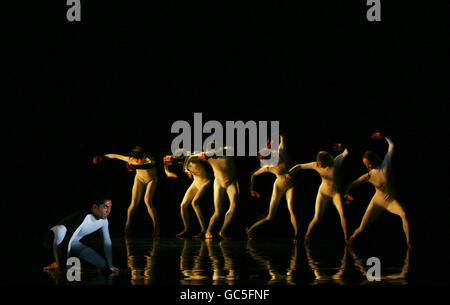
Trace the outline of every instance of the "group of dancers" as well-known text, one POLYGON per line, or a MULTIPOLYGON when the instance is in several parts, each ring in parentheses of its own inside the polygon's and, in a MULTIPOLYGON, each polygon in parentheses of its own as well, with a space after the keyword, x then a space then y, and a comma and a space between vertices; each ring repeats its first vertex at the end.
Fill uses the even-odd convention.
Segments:
MULTIPOLYGON (((346 187, 342 184, 340 170, 344 160, 348 154, 348 150, 343 148, 342 144, 336 144, 335 149, 341 153, 335 157, 325 151, 318 152, 315 161, 307 163, 293 165, 286 151, 284 136, 280 135, 279 147, 274 150, 268 142, 267 148, 278 155, 278 162, 274 164, 260 156, 260 168, 251 173, 250 182, 250 195, 256 198, 261 197, 254 189, 254 178, 263 173, 273 173, 276 177, 267 215, 250 226, 246 228, 247 238, 253 239, 256 228, 273 219, 282 198, 286 198, 291 223, 294 230, 294 238, 298 239, 298 220, 295 203, 295 184, 291 176, 301 170, 315 170, 322 178, 316 198, 314 216, 308 226, 304 241, 309 242, 311 232, 322 216, 329 201, 333 203, 339 215, 345 242, 350 245, 356 236, 363 231, 372 220, 384 210, 400 216, 408 247, 411 247, 408 219, 405 210, 395 197, 389 178, 394 145, 390 139, 377 132, 371 135, 371 139, 385 139, 389 147, 383 160, 371 150, 364 153, 362 160, 368 171, 346 187), (347 193, 354 187, 368 181, 374 186, 376 191, 370 202, 359 226, 349 238, 343 204, 348 203, 354 198, 347 193)), ((234 158, 226 155, 224 151, 228 147, 217 147, 205 152, 185 152, 164 157, 164 168, 166 176, 170 178, 177 178, 177 175, 169 170, 169 166, 175 163, 183 164, 183 170, 193 181, 185 193, 180 206, 180 213, 185 229, 176 235, 179 237, 189 237, 210 239, 216 237, 214 229, 224 209, 226 196, 229 201, 229 208, 225 214, 223 223, 217 235, 224 239, 229 239, 226 229, 234 216, 240 193, 234 158), (214 212, 207 224, 199 204, 200 199, 213 184, 214 212), (201 231, 195 235, 191 230, 189 210, 191 204, 200 225, 201 231), (210 177, 204 163, 210 163, 214 177, 210 177)), ((94 157, 93 162, 97 164, 106 159, 118 159, 127 163, 128 169, 136 171, 125 227, 125 234, 129 234, 130 224, 133 215, 143 195, 148 212, 153 222, 153 234, 157 236, 160 232, 157 214, 153 201, 153 197, 158 179, 154 159, 145 153, 143 148, 136 146, 129 155, 108 154, 94 157)))
MULTIPOLYGON (((311 231, 321 218, 329 201, 333 203, 339 215, 345 243, 350 246, 355 237, 363 231, 372 220, 385 209, 401 218, 408 248, 411 248, 409 225, 405 210, 395 197, 389 178, 394 145, 390 139, 377 132, 371 135, 371 139, 385 139, 388 145, 387 152, 383 160, 374 151, 366 151, 361 160, 369 171, 346 186, 342 185, 340 171, 344 160, 348 154, 348 150, 343 148, 342 144, 335 144, 335 150, 341 153, 335 157, 324 151, 317 152, 316 161, 294 165, 287 154, 284 136, 280 136, 279 147, 273 148, 269 140, 266 149, 272 154, 278 154, 278 158, 267 159, 261 156, 267 155, 267 151, 259 153, 260 168, 252 172, 250 178, 250 195, 256 198, 261 197, 254 189, 254 178, 263 173, 273 173, 276 177, 267 215, 246 228, 247 239, 253 239, 255 229, 273 219, 282 198, 286 198, 291 223, 294 230, 294 240, 298 239, 298 224, 295 200, 295 184, 291 176, 301 170, 315 170, 322 178, 316 198, 314 216, 308 226, 304 239, 305 243, 309 244, 311 231), (366 182, 372 183, 376 190, 358 227, 349 238, 343 206, 345 202, 349 203, 354 198, 347 193, 354 187, 366 182)), ((235 213, 239 198, 239 186, 236 174, 236 166, 234 158, 225 153, 230 147, 213 147, 206 152, 183 152, 163 157, 165 174, 170 178, 177 178, 177 175, 169 170, 170 166, 176 163, 183 164, 183 170, 193 181, 185 193, 180 206, 180 213, 185 229, 176 236, 211 239, 217 236, 214 229, 224 210, 226 196, 229 201, 229 207, 224 217, 223 223, 217 234, 221 239, 229 239, 226 230, 235 213), (213 185, 214 212, 207 224, 199 204, 200 200, 210 186, 213 185), (196 214, 201 230, 198 234, 192 234, 189 213, 190 204, 196 214), (205 164, 210 164, 213 174, 211 178, 205 164)), ((100 268, 107 268, 112 272, 119 272, 112 264, 112 247, 109 231, 108 217, 112 207, 111 198, 99 194, 92 202, 90 210, 80 211, 65 218, 50 229, 45 244, 52 249, 56 261, 45 267, 44 271, 51 272, 61 267, 70 255, 75 255, 100 268), (80 241, 85 236, 101 229, 106 259, 80 241)), ((149 214, 153 222, 153 236, 159 236, 160 228, 153 198, 158 180, 155 160, 140 147, 136 146, 129 155, 109 154, 93 157, 95 165, 108 159, 117 159, 125 162, 128 169, 136 172, 132 189, 131 202, 128 208, 124 234, 129 235, 133 216, 143 196, 149 214)))

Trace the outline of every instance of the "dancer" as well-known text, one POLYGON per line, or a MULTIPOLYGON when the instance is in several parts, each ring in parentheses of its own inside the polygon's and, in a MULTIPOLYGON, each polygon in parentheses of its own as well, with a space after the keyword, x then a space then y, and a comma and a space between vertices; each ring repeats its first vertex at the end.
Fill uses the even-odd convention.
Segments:
POLYGON ((198 158, 189 156, 183 156, 177 157, 173 155, 164 156, 164 164, 165 172, 168 177, 177 178, 177 175, 168 170, 168 165, 172 164, 173 161, 185 159, 183 168, 185 172, 193 181, 184 196, 180 206, 180 211, 184 226, 184 230, 176 235, 178 237, 185 237, 192 236, 192 233, 190 229, 190 220, 188 208, 191 203, 197 217, 201 228, 201 232, 193 236, 195 238, 201 238, 205 236, 206 230, 205 221, 199 204, 200 200, 211 184, 212 181, 202 162, 198 158))
POLYGON ((346 193, 350 191, 354 187, 363 183, 368 182, 372 184, 375 188, 375 193, 371 200, 363 217, 360 225, 354 232, 349 239, 349 245, 351 244, 355 237, 365 229, 368 224, 372 221, 382 212, 386 210, 400 217, 402 221, 403 228, 406 239, 407 246, 411 247, 409 231, 409 225, 406 213, 403 207, 397 200, 394 195, 393 189, 389 179, 390 173, 391 162, 394 149, 394 145, 389 138, 382 136, 380 132, 376 132, 370 137, 373 139, 380 139, 384 138, 388 144, 388 150, 382 162, 380 158, 374 151, 366 151, 363 156, 362 160, 368 171, 368 172, 351 183, 347 188, 346 193))
POLYGON ((214 198, 214 213, 211 218, 205 234, 205 238, 210 239, 214 238, 212 231, 224 207, 224 201, 225 193, 228 197, 229 201, 229 208, 225 215, 223 224, 218 234, 221 238, 226 239, 230 238, 225 233, 226 230, 235 213, 235 209, 239 199, 239 185, 236 176, 236 166, 233 157, 227 155, 223 152, 230 147, 219 147, 192 156, 193 160, 195 158, 208 162, 212 167, 214 174, 214 182, 213 186, 214 198))
MULTIPOLYGON (((315 213, 313 218, 309 224, 304 240, 307 244, 310 240, 310 235, 311 231, 323 215, 327 204, 330 199, 333 203, 339 214, 345 242, 347 242, 347 227, 343 207, 343 200, 340 188, 340 177, 339 170, 345 158, 348 154, 348 150, 346 148, 342 153, 333 159, 332 155, 325 151, 318 152, 315 162, 296 165, 289 170, 288 177, 299 170, 311 169, 317 171, 321 177, 322 181, 317 193, 315 208, 315 213)), ((335 144, 336 150, 342 151, 342 144, 335 144)))
POLYGON ((113 266, 112 261, 112 245, 109 233, 109 224, 107 218, 111 211, 112 201, 104 196, 96 196, 99 198, 95 198, 90 210, 82 211, 77 212, 63 219, 50 229, 52 235, 53 233, 53 240, 49 241, 52 245, 55 262, 45 267, 43 271, 51 273, 64 267, 69 256, 76 256, 88 262, 101 269, 108 269, 114 273, 118 273, 118 269, 113 266), (98 230, 101 230, 105 256, 106 260, 94 250, 83 244, 80 240, 85 236, 98 230))
MULTIPOLYGON (((259 199, 260 195, 254 190, 254 178, 259 175, 265 173, 271 173, 275 175, 276 179, 273 185, 273 189, 269 207, 269 211, 266 217, 256 222, 246 230, 247 232, 248 239, 253 239, 253 230, 259 226, 271 220, 273 220, 277 211, 280 201, 284 195, 286 199, 292 225, 294 229, 294 239, 296 240, 298 235, 297 220, 297 216, 295 206, 295 188, 293 183, 286 175, 292 164, 290 159, 286 152, 284 136, 280 134, 280 142, 278 150, 274 150, 270 153, 277 153, 279 156, 277 164, 268 164, 262 160, 262 166, 251 174, 250 185, 250 195, 259 199)), ((270 149, 271 145, 269 142, 266 149, 270 149)))
POLYGON ((154 159, 145 153, 142 147, 136 146, 131 151, 129 156, 117 154, 109 154, 94 157, 93 162, 97 164, 105 159, 118 159, 127 162, 127 167, 131 172, 134 168, 136 171, 134 182, 132 189, 132 196, 130 204, 127 211, 127 218, 125 226, 125 235, 129 235, 131 220, 133 215, 141 201, 141 197, 145 189, 144 200, 148 212, 153 222, 153 236, 158 236, 160 232, 159 224, 157 218, 157 213, 152 200, 156 187, 158 179, 154 159))

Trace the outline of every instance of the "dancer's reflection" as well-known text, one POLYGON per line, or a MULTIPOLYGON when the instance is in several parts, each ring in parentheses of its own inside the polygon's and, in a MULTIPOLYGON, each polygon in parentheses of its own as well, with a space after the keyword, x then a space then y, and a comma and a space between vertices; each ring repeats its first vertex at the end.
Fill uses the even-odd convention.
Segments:
POLYGON ((228 240, 216 241, 210 239, 194 240, 186 238, 184 240, 184 244, 180 259, 180 268, 183 278, 180 284, 205 283, 220 284, 233 284, 238 278, 234 259, 231 255, 232 251, 229 247, 228 240), (195 244, 200 243, 199 248, 192 248, 195 244))
POLYGON ((177 178, 177 175, 168 170, 168 165, 177 160, 184 160, 184 164, 183 169, 193 181, 184 196, 180 206, 180 211, 184 226, 184 230, 177 234, 177 237, 187 237, 192 235, 190 228, 190 220, 188 206, 192 205, 198 220, 201 228, 201 232, 193 236, 195 238, 200 238, 205 236, 206 229, 204 217, 199 204, 202 197, 204 195, 211 184, 211 179, 202 162, 198 158, 189 156, 182 156, 178 157, 174 155, 168 155, 164 157, 164 167, 166 175, 170 178, 177 178))
POLYGON ((208 252, 206 244, 204 240, 194 241, 188 238, 184 238, 184 243, 182 252, 180 258, 180 270, 183 276, 179 284, 190 284, 198 282, 201 283, 208 281, 210 278, 208 274, 208 252), (193 243, 200 243, 199 248, 193 249, 193 243))
POLYGON ((316 260, 311 252, 311 248, 309 243, 305 243, 305 250, 309 266, 314 273, 315 279, 312 285, 322 284, 325 282, 330 282, 341 285, 345 284, 342 278, 347 266, 347 249, 348 248, 344 247, 343 253, 338 270, 334 273, 330 275, 325 272, 326 268, 320 267, 320 262, 316 260))
MULTIPOLYGON (((270 200, 269 209, 267 216, 256 222, 246 230, 249 239, 253 239, 253 230, 259 226, 273 219, 274 218, 280 202, 284 194, 290 215, 291 223, 294 229, 294 239, 297 239, 298 234, 297 221, 297 216, 295 206, 295 192, 294 194, 295 187, 292 181, 287 178, 287 174, 292 165, 289 157, 286 152, 284 136, 280 134, 280 142, 277 152, 279 156, 277 164, 272 164, 265 162, 261 162, 262 164, 260 168, 251 174, 250 185, 250 195, 259 199, 260 195, 254 190, 254 177, 263 173, 271 173, 275 175, 276 179, 273 185, 272 195, 270 200)), ((268 148, 270 150, 270 144, 268 148)))
POLYGON ((158 260, 157 258, 159 246, 159 237, 155 237, 152 239, 152 243, 151 247, 145 247, 145 253, 141 253, 142 248, 142 244, 135 240, 127 238, 125 239, 127 255, 127 263, 128 267, 131 271, 131 278, 130 280, 132 285, 149 284, 153 282, 157 277, 157 267, 158 260))
MULTIPOLYGON (((253 259, 263 267, 269 273, 270 277, 267 284, 277 284, 283 282, 287 282, 285 283, 295 285, 295 272, 297 269, 298 247, 298 243, 293 243, 294 247, 292 250, 290 257, 289 266, 286 271, 283 270, 278 266, 272 262, 271 256, 263 250, 258 249, 258 245, 265 245, 253 240, 249 240, 247 243, 247 251, 253 259)), ((277 254, 276 259, 281 259, 277 254)))
POLYGON ((153 222, 153 235, 157 237, 160 233, 160 230, 156 210, 153 203, 153 198, 158 180, 157 173, 155 166, 155 162, 153 158, 145 153, 142 147, 136 146, 131 150, 130 155, 108 154, 101 156, 94 156, 93 161, 96 165, 106 159, 118 159, 127 162, 127 168, 131 171, 135 169, 136 171, 134 182, 132 189, 132 196, 130 204, 127 211, 127 218, 124 231, 126 235, 130 233, 130 228, 132 217, 138 206, 140 204, 142 195, 144 194, 144 200, 149 214, 153 222))
POLYGON ((100 269, 108 269, 112 272, 116 273, 120 271, 112 265, 112 245, 109 233, 109 225, 108 218, 112 205, 112 201, 104 194, 96 193, 93 197, 93 202, 90 210, 77 212, 63 219, 50 229, 53 237, 49 242, 53 250, 55 261, 48 266, 44 267, 44 271, 51 273, 58 269, 65 268, 67 257, 72 256, 78 257, 86 261, 100 269), (100 229, 103 243, 104 252, 106 259, 91 248, 84 244, 80 239, 100 229))
POLYGON ((239 186, 236 174, 236 167, 234 158, 230 156, 226 156, 225 150, 230 148, 228 147, 213 147, 216 143, 211 143, 207 151, 192 156, 192 158, 196 158, 200 160, 207 161, 212 167, 214 174, 214 184, 213 188, 214 192, 214 212, 210 219, 205 235, 205 238, 210 239, 214 237, 213 232, 214 227, 220 216, 224 208, 224 199, 227 194, 229 201, 229 208, 225 215, 222 227, 217 234, 224 239, 230 238, 225 233, 228 226, 235 214, 235 209, 239 199, 239 186))
MULTIPOLYGON (((341 194, 340 168, 345 158, 349 154, 346 148, 341 154, 334 158, 332 155, 325 151, 317 152, 316 161, 302 164, 298 164, 291 168, 287 177, 299 170, 311 169, 316 171, 321 176, 322 180, 317 194, 315 206, 315 213, 313 218, 310 222, 304 238, 308 243, 311 231, 321 218, 329 201, 332 201, 339 215, 345 242, 347 242, 347 229, 346 220, 344 214, 342 192, 341 194)), ((335 144, 335 150, 342 151, 342 144, 335 144)))
POLYGON ((391 162, 394 149, 394 145, 390 139, 381 135, 381 133, 377 132, 371 135, 371 139, 385 139, 388 144, 388 150, 382 162, 380 158, 374 151, 368 151, 364 153, 362 160, 369 172, 363 175, 351 183, 347 188, 346 193, 354 187, 366 182, 370 183, 374 186, 376 191, 371 200, 363 217, 360 225, 354 232, 349 239, 348 243, 351 244, 354 238, 359 234, 382 212, 386 210, 400 217, 402 221, 403 228, 406 239, 407 246, 411 247, 408 218, 405 210, 395 197, 393 188, 390 179, 391 162))
POLYGON ((227 246, 230 241, 224 240, 218 242, 207 238, 206 243, 208 251, 208 255, 211 262, 211 266, 213 270, 212 281, 213 279, 213 284, 234 284, 238 277, 237 271, 235 267, 234 259, 232 258, 230 249, 227 246))
MULTIPOLYGON (((400 271, 401 272, 386 275, 378 277, 374 277, 374 280, 384 282, 382 281, 389 280, 399 280, 395 283, 406 285, 407 283, 407 276, 409 269, 410 256, 411 248, 407 248, 403 262, 403 265, 400 271)), ((361 272, 365 279, 361 282, 361 286, 362 285, 373 283, 367 279, 367 271, 369 267, 364 262, 356 253, 352 247, 348 247, 348 250, 352 257, 355 267, 361 272)))

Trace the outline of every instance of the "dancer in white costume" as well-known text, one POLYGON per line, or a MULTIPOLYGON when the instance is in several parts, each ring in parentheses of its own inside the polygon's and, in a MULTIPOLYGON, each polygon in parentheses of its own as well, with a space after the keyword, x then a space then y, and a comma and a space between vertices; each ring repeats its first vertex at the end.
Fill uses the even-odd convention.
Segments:
MULTIPOLYGON (((256 222, 246 230, 247 232, 248 239, 253 239, 253 230, 259 226, 271 220, 273 220, 277 211, 280 201, 284 195, 286 199, 292 225, 294 229, 294 239, 297 239, 298 234, 297 217, 295 206, 295 192, 294 183, 288 179, 286 175, 289 169, 292 165, 291 161, 286 151, 284 136, 280 134, 280 142, 278 150, 273 150, 270 152, 278 154, 278 160, 277 164, 272 164, 265 162, 267 160, 262 159, 260 168, 252 173, 250 181, 250 195, 259 199, 260 195, 254 190, 254 178, 259 175, 265 173, 271 173, 275 175, 276 179, 273 185, 273 189, 269 207, 269 211, 266 217, 256 222)), ((270 149, 270 143, 267 149, 270 149)))
MULTIPOLYGON (((333 203, 339 214, 345 242, 347 242, 347 227, 343 207, 343 198, 341 193, 340 168, 345 158, 348 154, 348 150, 346 148, 342 153, 333 159, 333 156, 327 152, 321 151, 317 154, 315 162, 300 164, 296 165, 290 169, 288 175, 290 176, 299 170, 312 169, 319 173, 322 179, 322 181, 317 194, 315 206, 315 213, 313 218, 309 224, 304 240, 307 244, 309 241, 311 231, 323 215, 328 201, 332 200, 333 203)), ((342 144, 337 144, 338 149, 342 150, 342 144)))
POLYGON ((112 244, 110 239, 108 217, 111 211, 112 203, 110 199, 101 198, 94 201, 90 210, 83 210, 70 215, 63 219, 50 229, 53 234, 53 240, 49 241, 53 249, 55 261, 48 266, 44 267, 44 271, 51 273, 57 269, 65 267, 68 257, 73 256, 79 257, 88 262, 101 269, 108 269, 112 272, 116 273, 120 271, 112 265, 112 244), (104 249, 105 258, 79 240, 84 237, 98 230, 102 232, 102 238, 104 249))
POLYGON ((188 208, 191 203, 197 217, 201 228, 201 232, 193 236, 195 238, 201 238, 205 236, 206 230, 205 220, 199 205, 200 200, 210 186, 212 181, 201 160, 195 157, 187 156, 182 156, 178 157, 174 155, 168 155, 164 157, 164 167, 167 177, 172 178, 177 178, 177 175, 169 171, 168 166, 175 161, 184 159, 184 164, 183 168, 185 172, 193 181, 184 196, 180 206, 180 211, 184 226, 184 230, 176 235, 178 237, 185 237, 192 236, 190 228, 190 220, 188 208))
POLYGON ((362 160, 368 170, 368 172, 351 183, 347 188, 346 193, 350 191, 354 187, 363 183, 368 182, 372 184, 375 188, 375 193, 371 200, 363 217, 360 225, 354 232, 349 239, 349 245, 357 235, 372 221, 382 212, 386 210, 401 217, 403 229, 406 237, 407 246, 411 247, 409 231, 409 225, 406 213, 402 206, 393 195, 393 189, 389 179, 391 162, 394 149, 394 145, 390 139, 381 135, 381 133, 377 132, 371 135, 371 139, 380 139, 384 138, 388 144, 388 150, 382 162, 377 154, 372 151, 368 151, 364 153, 362 160))
POLYGON ((93 162, 97 164, 105 159, 118 159, 127 162, 127 167, 130 171, 135 169, 136 171, 134 182, 132 189, 132 196, 130 204, 127 211, 127 218, 125 226, 125 234, 130 234, 130 226, 132 217, 136 209, 141 202, 141 198, 145 190, 144 200, 149 214, 153 222, 153 235, 157 237, 160 233, 159 224, 157 218, 157 214, 152 200, 156 187, 158 179, 157 175, 157 171, 155 167, 155 162, 153 158, 144 153, 142 147, 137 146, 132 149, 130 156, 115 154, 109 154, 94 157, 93 162))
POLYGON ((225 215, 223 224, 218 233, 221 238, 226 239, 230 238, 224 233, 235 213, 235 209, 239 199, 239 185, 236 176, 236 167, 234 158, 230 156, 226 156, 225 151, 229 147, 220 147, 194 155, 191 157, 208 162, 212 167, 214 174, 214 182, 213 186, 214 200, 214 213, 211 217, 205 235, 206 240, 214 237, 212 230, 218 219, 224 207, 224 201, 225 193, 228 197, 229 201, 229 208, 225 215))

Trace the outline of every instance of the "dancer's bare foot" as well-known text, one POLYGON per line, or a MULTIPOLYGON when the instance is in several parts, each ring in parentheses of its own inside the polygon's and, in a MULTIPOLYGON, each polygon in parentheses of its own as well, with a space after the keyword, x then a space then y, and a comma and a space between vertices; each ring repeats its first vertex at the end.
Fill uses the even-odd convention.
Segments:
POLYGON ((231 238, 227 236, 221 231, 217 234, 223 239, 226 240, 232 239, 231 238))
POLYGON ((206 232, 205 235, 205 239, 213 239, 214 237, 212 233, 210 232, 206 232))
POLYGON ((193 236, 192 237, 192 238, 197 239, 205 238, 205 232, 201 232, 197 234, 193 236))
POLYGON ((181 232, 176 235, 176 237, 188 237, 192 236, 192 234, 189 230, 185 230, 181 232))

